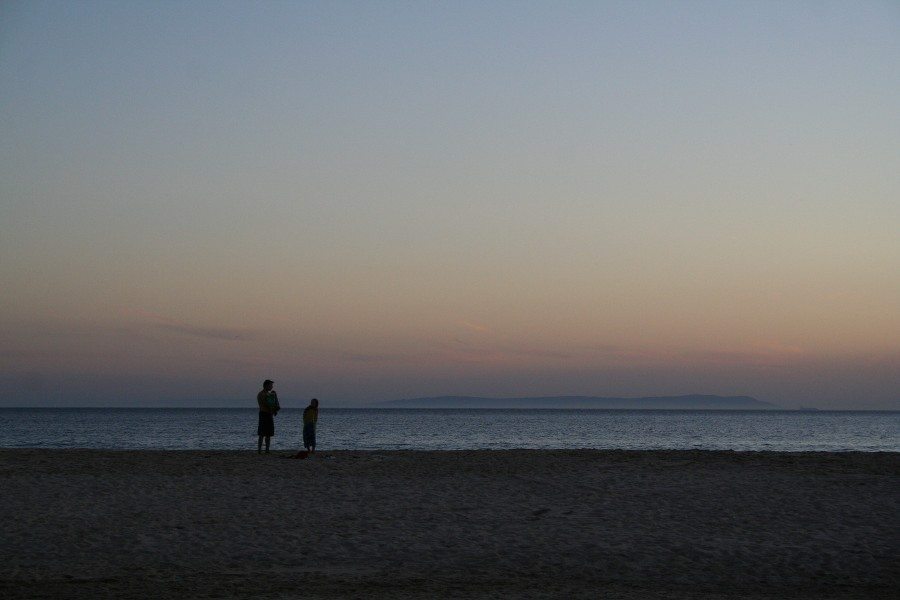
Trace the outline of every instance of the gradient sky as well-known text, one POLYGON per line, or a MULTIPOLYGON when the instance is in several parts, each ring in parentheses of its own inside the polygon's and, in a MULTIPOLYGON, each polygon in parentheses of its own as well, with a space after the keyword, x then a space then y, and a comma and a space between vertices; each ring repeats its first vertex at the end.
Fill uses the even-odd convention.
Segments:
POLYGON ((181 404, 201 399, 253 399, 262 379, 270 377, 289 406, 315 395, 335 405, 426 395, 591 395, 746 394, 788 407, 900 409, 900 4, 893 2, 4 2, 0 9, 0 405, 181 404))

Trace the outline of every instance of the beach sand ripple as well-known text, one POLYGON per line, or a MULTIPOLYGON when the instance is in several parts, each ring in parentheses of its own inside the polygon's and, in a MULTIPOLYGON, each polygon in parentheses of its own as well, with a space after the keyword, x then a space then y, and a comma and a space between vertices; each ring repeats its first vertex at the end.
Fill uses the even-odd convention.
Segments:
POLYGON ((249 452, 177 451, 0 450, 0 517, 4 526, 0 554, 0 595, 5 598, 130 598, 182 596, 192 598, 541 598, 894 598, 900 586, 900 478, 900 455, 892 453, 746 453, 699 451, 600 451, 328 452, 303 461, 249 452))

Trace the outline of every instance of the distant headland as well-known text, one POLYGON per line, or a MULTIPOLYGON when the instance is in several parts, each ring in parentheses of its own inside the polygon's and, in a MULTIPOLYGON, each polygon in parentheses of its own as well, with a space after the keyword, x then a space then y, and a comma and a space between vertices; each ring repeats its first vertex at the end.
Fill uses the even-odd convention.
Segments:
POLYGON ((522 397, 500 398, 461 396, 449 396, 414 398, 380 402, 377 406, 387 408, 497 408, 508 409, 512 408, 605 409, 707 409, 730 410, 776 410, 781 407, 747 396, 682 395, 676 396, 642 397, 636 398, 579 396, 522 397))

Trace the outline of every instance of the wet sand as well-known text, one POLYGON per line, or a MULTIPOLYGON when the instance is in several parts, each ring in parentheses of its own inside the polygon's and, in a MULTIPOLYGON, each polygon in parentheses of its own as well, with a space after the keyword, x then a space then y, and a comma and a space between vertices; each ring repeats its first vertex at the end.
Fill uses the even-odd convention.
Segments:
POLYGON ((144 598, 148 597, 225 598, 743 598, 896 598, 900 581, 900 453, 744 453, 700 451, 592 451, 326 452, 307 460, 287 460, 280 453, 180 451, 0 450, 0 598, 144 598))

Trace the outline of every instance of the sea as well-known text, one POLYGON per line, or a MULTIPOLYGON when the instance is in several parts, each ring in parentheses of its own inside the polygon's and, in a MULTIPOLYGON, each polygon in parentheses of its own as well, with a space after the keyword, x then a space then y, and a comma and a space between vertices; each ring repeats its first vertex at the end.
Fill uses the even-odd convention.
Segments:
MULTIPOLYGON (((833 451, 900 452, 900 411, 770 411, 539 409, 377 409, 321 408, 317 433, 318 450, 602 449, 689 449, 751 451, 833 451)), ((255 449, 256 443, 257 410, 241 408, 0 408, 0 448, 58 448, 186 450, 255 449)), ((302 409, 285 408, 277 415, 273 450, 295 450, 301 445, 302 409)))

